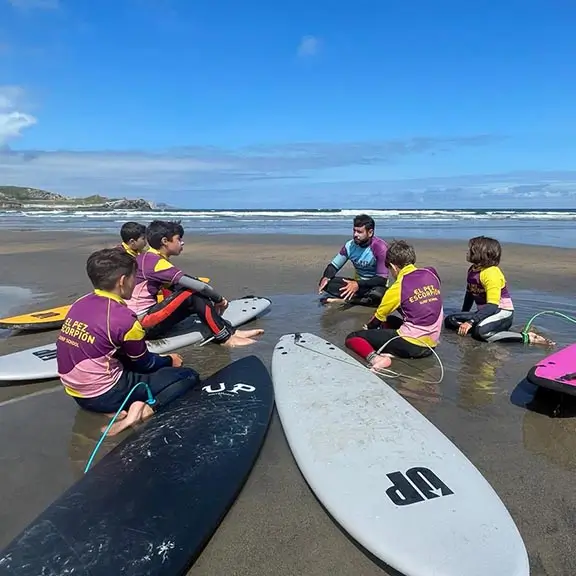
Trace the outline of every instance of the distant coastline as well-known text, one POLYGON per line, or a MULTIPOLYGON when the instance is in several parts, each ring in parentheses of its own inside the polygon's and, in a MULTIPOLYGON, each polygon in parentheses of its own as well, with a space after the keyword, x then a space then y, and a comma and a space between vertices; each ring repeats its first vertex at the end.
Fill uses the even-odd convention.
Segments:
POLYGON ((155 204, 144 199, 112 198, 96 195, 85 197, 70 197, 60 194, 36 188, 15 186, 0 186, 0 209, 7 210, 32 209, 37 210, 52 210, 56 209, 75 210, 79 209, 100 211, 119 210, 150 211, 161 210, 169 207, 163 204, 155 204))

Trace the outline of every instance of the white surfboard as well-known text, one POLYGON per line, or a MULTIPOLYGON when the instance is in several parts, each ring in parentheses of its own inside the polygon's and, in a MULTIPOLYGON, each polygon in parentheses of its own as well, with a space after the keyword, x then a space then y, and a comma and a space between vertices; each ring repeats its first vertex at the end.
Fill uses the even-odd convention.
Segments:
POLYGON ((505 506, 485 478, 456 446, 406 400, 379 377, 342 350, 316 335, 304 333, 281 336, 272 357, 272 374, 277 408, 288 442, 299 467, 308 484, 335 520, 363 547, 387 564, 407 576, 529 576, 529 561, 521 535, 505 506))
MULTIPOLYGON (((0 381, 24 381, 57 378, 56 343, 45 345, 2 356, 0 356, 0 381)), ((198 317, 194 316, 182 321, 170 332, 169 336, 160 340, 152 340, 147 343, 150 351, 158 353, 167 353, 190 345, 197 344, 212 335, 202 324, 198 317)), ((244 298, 232 300, 222 316, 234 326, 239 326, 253 319, 264 311, 271 305, 271 301, 266 298, 249 296, 244 298)))

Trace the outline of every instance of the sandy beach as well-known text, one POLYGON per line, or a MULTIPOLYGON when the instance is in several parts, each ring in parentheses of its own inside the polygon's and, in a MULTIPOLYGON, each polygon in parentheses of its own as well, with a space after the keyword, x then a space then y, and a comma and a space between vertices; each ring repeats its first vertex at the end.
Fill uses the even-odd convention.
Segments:
MULTIPOLYGON (((550 417, 559 397, 541 392, 522 382, 529 368, 550 350, 507 344, 481 344, 445 332, 438 351, 446 370, 443 382, 435 387, 400 378, 388 381, 460 448, 485 476, 508 508, 524 539, 530 558, 532 576, 571 576, 576 574, 576 494, 572 486, 576 464, 576 402, 564 399, 560 417, 550 417)), ((189 574, 201 576, 293 576, 366 576, 395 574, 363 553, 326 514, 307 486, 293 460, 276 414, 260 457, 243 491, 189 574)), ((297 330, 315 332, 342 347, 345 335, 363 324, 372 312, 365 308, 338 309, 319 306, 316 286, 323 268, 348 237, 280 235, 197 236, 186 234, 184 252, 175 263, 192 275, 209 276, 214 286, 229 299, 252 294, 272 299, 271 312, 250 325, 266 329, 260 343, 247 349, 228 351, 212 345, 181 350, 184 359, 205 377, 242 355, 255 353, 269 366, 273 347, 280 335, 297 330)), ((98 438, 103 418, 77 410, 76 404, 62 393, 58 381, 0 387, 0 453, 2 457, 3 504, 0 508, 0 547, 7 543, 80 476, 98 438)), ((95 249, 118 244, 118 237, 64 232, 22 232, 0 230, 0 259, 2 266, 0 314, 4 316, 67 304, 91 289, 85 270, 86 257, 95 249)), ((502 263, 516 307, 515 326, 520 328, 536 311, 554 309, 576 317, 576 303, 573 299, 574 250, 505 244, 502 263)), ((446 312, 460 308, 467 266, 465 241, 415 241, 419 265, 434 265, 441 275, 446 312)), ((11 334, 0 330, 0 355, 54 341, 57 331, 29 334, 11 334)), ((539 318, 535 326, 562 346, 576 340, 576 326, 556 318, 539 318)), ((438 373, 431 359, 398 363, 397 371, 414 374, 423 369, 434 375, 438 373)), ((104 441, 99 458, 121 440, 122 436, 104 441)), ((383 229, 378 233, 389 240, 383 229)))

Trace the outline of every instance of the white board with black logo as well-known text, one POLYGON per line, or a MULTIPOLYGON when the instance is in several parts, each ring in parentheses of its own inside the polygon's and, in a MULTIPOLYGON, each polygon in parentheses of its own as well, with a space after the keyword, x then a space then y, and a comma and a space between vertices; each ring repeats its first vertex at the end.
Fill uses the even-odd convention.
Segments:
POLYGON ((291 450, 306 481, 333 518, 363 547, 387 564, 407 576, 529 576, 529 561, 522 538, 507 508, 482 474, 449 439, 397 392, 350 355, 329 342, 313 334, 285 334, 276 345, 272 361, 272 373, 277 409, 291 450))

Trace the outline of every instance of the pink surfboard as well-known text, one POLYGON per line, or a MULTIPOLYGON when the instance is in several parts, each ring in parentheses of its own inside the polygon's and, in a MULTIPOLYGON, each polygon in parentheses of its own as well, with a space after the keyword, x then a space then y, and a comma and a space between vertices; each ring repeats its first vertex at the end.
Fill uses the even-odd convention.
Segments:
POLYGON ((528 371, 527 379, 535 385, 573 395, 576 395, 576 342, 545 358, 528 371))

